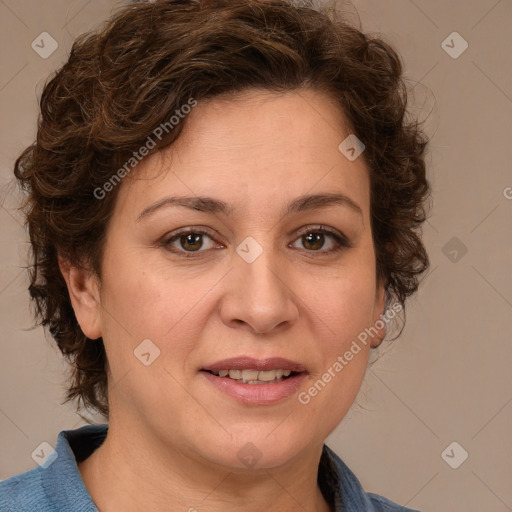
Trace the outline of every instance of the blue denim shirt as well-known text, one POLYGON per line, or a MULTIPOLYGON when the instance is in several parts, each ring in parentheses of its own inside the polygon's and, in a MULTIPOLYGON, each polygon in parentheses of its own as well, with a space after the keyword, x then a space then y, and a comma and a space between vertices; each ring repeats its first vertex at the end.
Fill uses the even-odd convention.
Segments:
MULTIPOLYGON (((0 482, 0 512, 99 512, 85 486, 77 466, 77 462, 85 459, 103 443, 107 433, 108 425, 88 425, 74 430, 62 431, 59 435, 53 456, 46 458, 42 466, 0 482)), ((383 497, 365 492, 356 477, 340 458, 328 447, 324 445, 319 467, 318 482, 321 490, 334 512, 419 512, 398 505, 383 497)))

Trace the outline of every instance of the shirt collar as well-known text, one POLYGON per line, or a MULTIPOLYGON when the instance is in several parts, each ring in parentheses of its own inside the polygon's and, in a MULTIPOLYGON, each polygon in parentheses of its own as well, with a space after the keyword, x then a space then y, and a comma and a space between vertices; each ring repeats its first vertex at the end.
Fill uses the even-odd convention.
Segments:
POLYGON ((335 512, 359 512, 363 511, 372 512, 376 510, 373 504, 357 478, 354 474, 336 453, 324 444, 318 472, 318 482, 321 490, 329 503, 335 512))
POLYGON ((50 465, 41 471, 42 486, 47 497, 55 510, 72 510, 78 512, 99 512, 89 494, 81 477, 77 464, 95 450, 104 441, 108 429, 107 425, 87 425, 78 429, 60 432, 55 449, 56 457, 50 465))

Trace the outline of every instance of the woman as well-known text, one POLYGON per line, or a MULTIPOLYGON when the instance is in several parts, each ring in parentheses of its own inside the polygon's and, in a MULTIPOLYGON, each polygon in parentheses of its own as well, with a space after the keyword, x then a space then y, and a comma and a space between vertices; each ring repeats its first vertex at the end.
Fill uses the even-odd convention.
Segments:
POLYGON ((406 121, 406 95, 399 56, 385 41, 369 38, 334 15, 284 1, 161 0, 122 8, 99 32, 78 38, 68 60, 43 90, 37 140, 16 162, 15 175, 27 192, 26 214, 33 254, 30 292, 40 318, 72 365, 68 398, 105 415, 108 424, 60 432, 55 452, 42 454, 40 467, 1 483, 1 510, 200 511, 374 511, 409 510, 363 489, 353 472, 323 443, 349 410, 363 380, 370 352, 384 340, 387 322, 402 310, 429 261, 418 234, 429 193, 423 157, 427 143, 417 123, 406 121))

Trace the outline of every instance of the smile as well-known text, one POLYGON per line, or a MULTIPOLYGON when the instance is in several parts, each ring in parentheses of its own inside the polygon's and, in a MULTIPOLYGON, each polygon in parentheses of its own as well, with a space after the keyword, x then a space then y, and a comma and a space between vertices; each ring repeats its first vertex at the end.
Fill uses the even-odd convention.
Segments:
POLYGON ((262 381, 250 378, 247 382, 242 379, 234 379, 227 375, 223 377, 216 375, 209 371, 201 371, 199 374, 204 376, 209 386, 222 395, 231 397, 237 401, 247 405, 264 405, 273 404, 288 398, 298 393, 299 388, 306 378, 308 374, 306 372, 296 373, 292 373, 287 377, 282 376, 271 381, 262 381))
POLYGON ((293 371, 281 369, 261 371, 249 369, 240 370, 236 369, 229 370, 220 370, 217 372, 212 372, 212 374, 222 378, 228 378, 244 384, 253 384, 276 383, 280 382, 291 375, 293 371))

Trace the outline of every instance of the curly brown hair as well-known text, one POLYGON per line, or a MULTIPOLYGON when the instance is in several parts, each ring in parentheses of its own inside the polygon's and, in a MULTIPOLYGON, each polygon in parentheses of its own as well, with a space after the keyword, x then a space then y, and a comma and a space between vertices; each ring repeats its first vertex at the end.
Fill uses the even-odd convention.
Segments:
MULTIPOLYGON (((97 192, 151 135, 162 124, 193 97, 196 101, 251 88, 282 92, 308 87, 325 92, 338 103, 351 130, 365 145, 363 156, 370 174, 371 224, 375 247, 377 276, 385 281, 388 302, 394 298, 404 307, 406 298, 418 289, 419 277, 430 265, 420 237, 420 226, 426 219, 426 201, 430 194, 423 155, 428 142, 417 120, 409 120, 406 109, 408 98, 400 57, 392 47, 379 37, 370 37, 351 25, 332 9, 319 9, 302 1, 300 6, 286 0, 159 0, 122 7, 98 30, 79 36, 73 44, 68 61, 48 81, 41 96, 37 140, 17 158, 14 174, 28 196, 24 208, 32 250, 29 289, 38 322, 48 329, 72 367, 66 401, 78 399, 78 407, 86 406, 108 417, 106 356, 102 339, 92 342, 83 333, 75 317, 65 281, 59 269, 58 257, 63 257, 74 265, 91 267, 101 280, 101 262, 106 228, 120 187, 114 187, 99 201, 97 192)), ((176 141, 186 122, 186 118, 157 141, 154 152, 176 141)))

